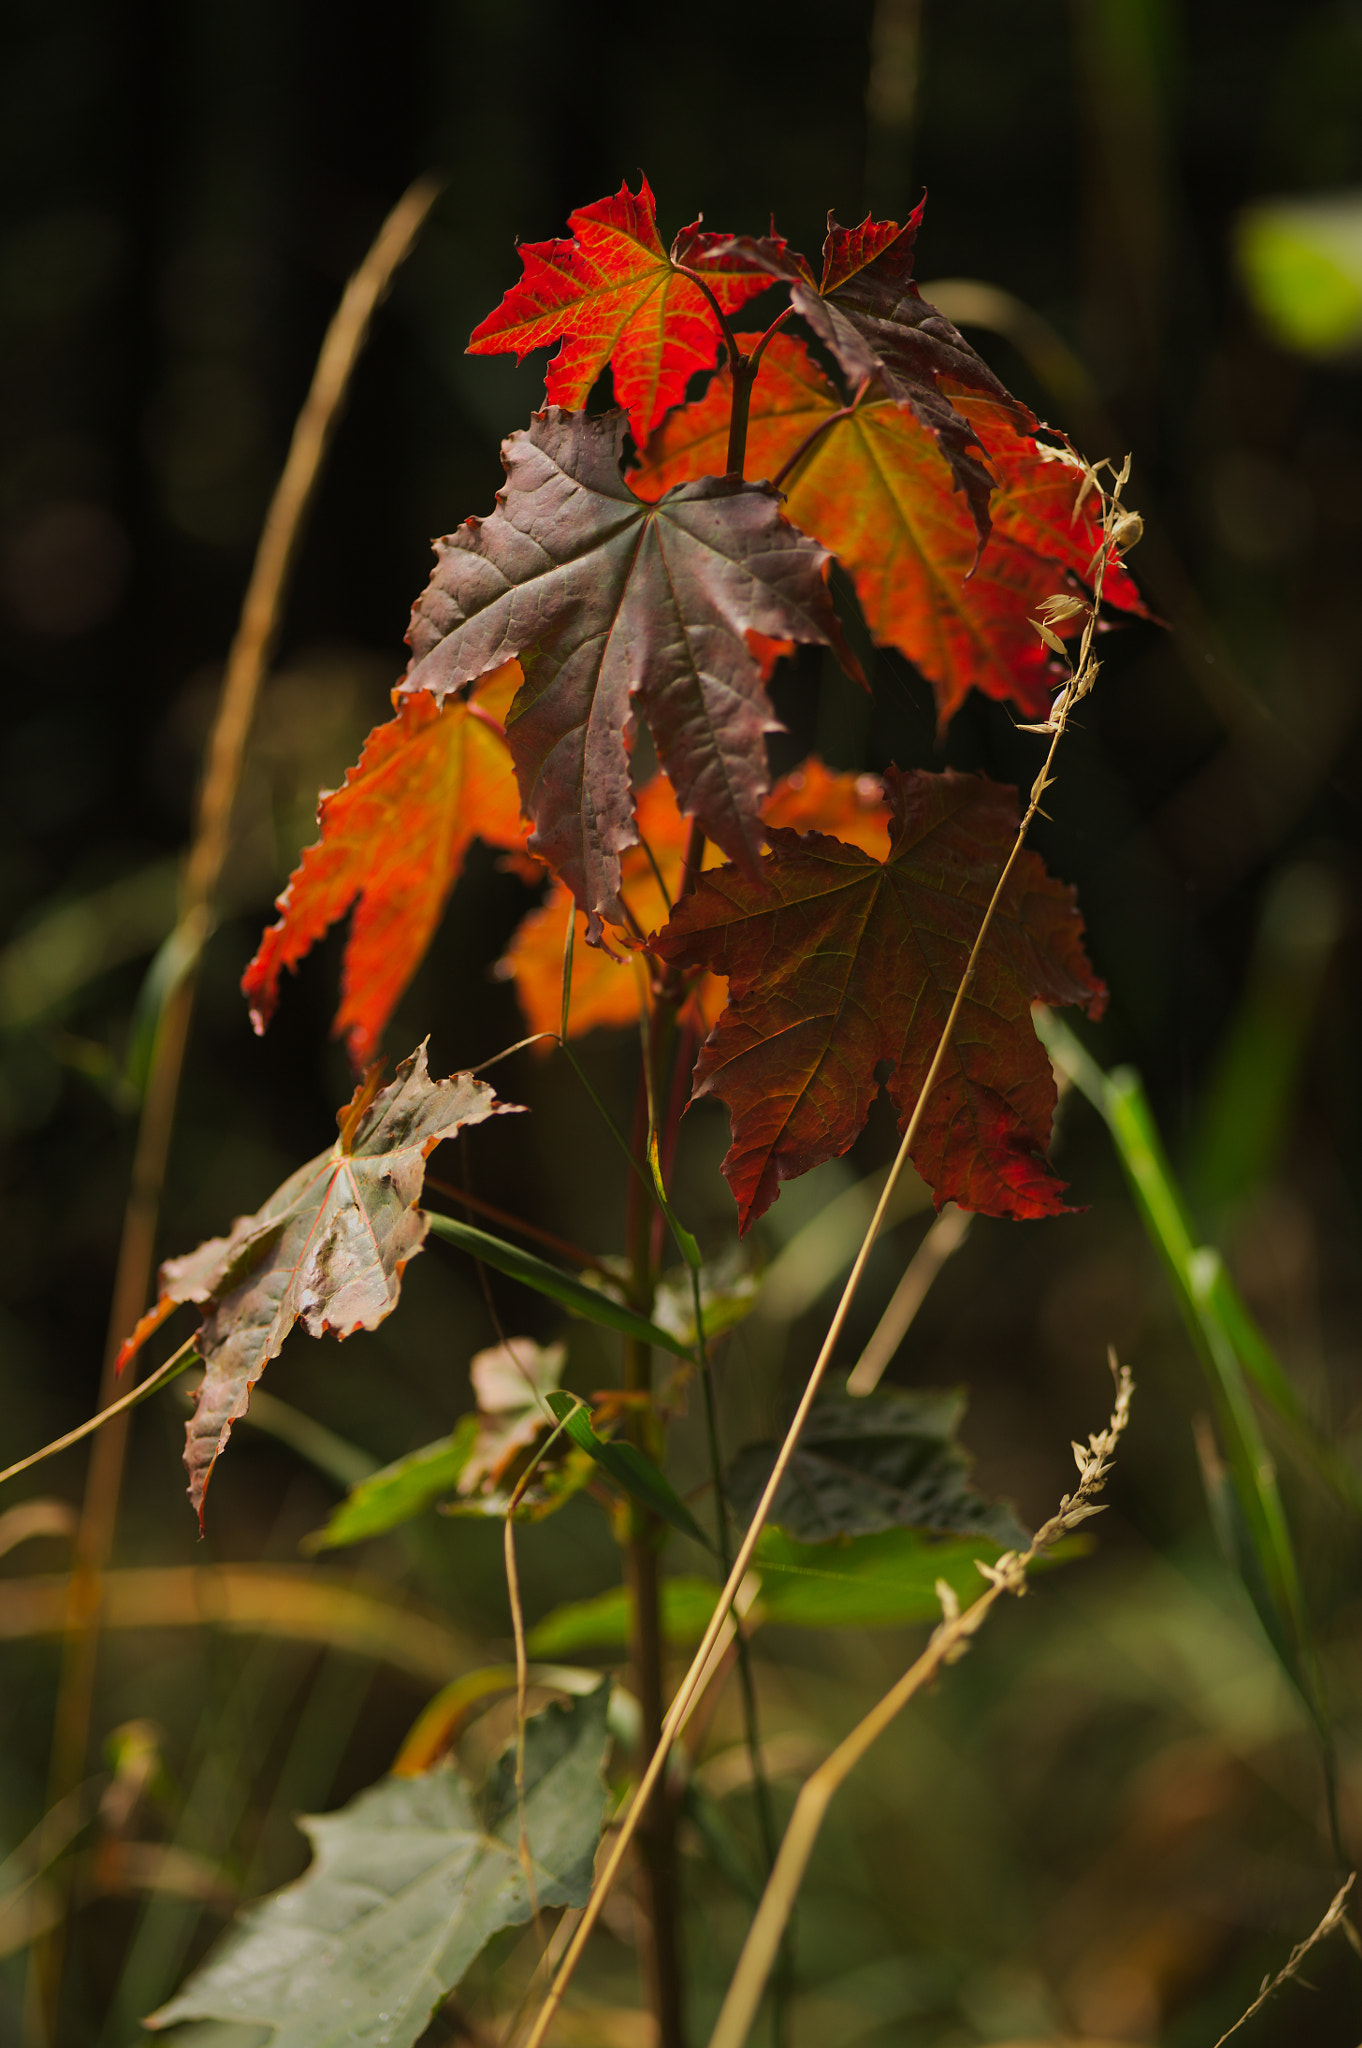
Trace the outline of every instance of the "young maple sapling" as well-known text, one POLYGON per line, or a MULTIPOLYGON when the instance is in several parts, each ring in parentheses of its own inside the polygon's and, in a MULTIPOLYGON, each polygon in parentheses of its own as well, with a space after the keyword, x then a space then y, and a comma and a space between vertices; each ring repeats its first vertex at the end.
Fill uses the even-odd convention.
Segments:
MULTIPOLYGON (((128 1345, 129 1355, 178 1302, 198 1303, 205 1375, 188 1441, 195 1505, 255 1382, 298 1318, 314 1333, 372 1328, 396 1306, 403 1268, 431 1230, 623 1339, 621 1386, 589 1402, 531 1382, 505 1458, 485 1456, 495 1418, 413 1453, 351 1496, 323 1543, 391 1527, 442 1495, 461 1511, 542 1516, 585 1488, 613 1505, 624 1548, 641 1762, 661 1756, 668 1711, 661 1546, 669 1528, 687 1529, 731 1570, 733 1544, 712 1396, 712 1340, 743 1303, 722 1302, 667 1194, 684 1105, 712 1093, 732 1119, 726 1173, 743 1235, 790 1180, 853 1146, 884 1076, 895 1114, 937 1203, 1018 1219, 1059 1213, 1064 1189, 1046 1161, 1055 1083, 1029 1018, 1032 1003, 1102 1008, 1073 892, 1019 846, 1017 792, 979 776, 890 765, 880 777, 835 772, 813 757, 773 784, 771 672, 800 645, 829 648, 855 688, 869 689, 830 596, 830 567, 845 572, 871 643, 906 655, 932 687, 941 731, 974 689, 1057 735, 1068 703, 1089 686, 1096 604, 1144 615, 1095 472, 1015 399, 912 281, 920 219, 829 227, 820 277, 784 240, 686 227, 666 249, 644 180, 571 215, 569 237, 519 247, 523 275, 471 336, 472 353, 526 353, 552 344, 545 408, 502 444, 506 481, 491 512, 448 533, 411 619, 408 670, 291 878, 243 982, 257 1029, 268 1026, 284 972, 349 913, 336 1027, 362 1077, 336 1143, 222 1239, 164 1268, 162 1298, 128 1345), (468 1074, 432 1083, 421 1047, 385 1087, 372 1063, 477 838, 543 884, 504 959, 532 1032, 561 1046, 597 1027, 639 1027, 636 1113, 626 1135, 627 1243, 604 1283, 509 1241, 542 1230, 445 1217, 421 1207, 427 1156, 452 1131, 513 1108, 468 1074), (707 1533, 664 1478, 667 1416, 653 1395, 653 1352, 667 1349, 699 1380, 707 1406, 714 1500, 707 1533), (691 1274, 689 1321, 658 1292, 668 1234, 691 1274), (607 369, 615 406, 587 409, 607 369), (658 770, 634 772, 645 727, 658 770), (1082 634, 1076 675, 1064 643, 1082 634)), ((903 1619, 929 1611, 932 1579, 974 1566, 986 1517, 939 1396, 872 1395, 876 1460, 806 1469, 823 1514, 811 1540, 853 1543, 894 1530, 903 1619)), ((519 1742, 497 1821, 524 1854, 497 1864, 498 1927, 538 1910, 529 1874, 558 1753, 585 1759, 570 1782, 599 1827, 601 1728, 583 1709, 519 1742)), ((325 1882, 325 1833, 313 1874, 254 1914, 160 2016, 267 2021, 279 2048, 301 2041, 297 1986, 268 1988, 271 1927, 325 1882)), ((660 1782, 639 1811, 649 1993, 663 2048, 680 2048, 685 2018, 675 1787, 660 1782)), ((372 2038, 411 2044, 472 1957, 462 1927, 444 1972, 395 1987, 391 1971, 345 1983, 348 1999, 403 2015, 372 2038)), ((744 1631, 736 1644, 767 1862, 775 1848, 744 1631)), ((538 1902, 585 1903, 591 1857, 573 1876, 558 1864, 538 1902)), ((363 1861, 360 1803, 345 1818, 347 1856, 363 1861)), ((763 1557, 792 1542, 778 1502, 763 1557)))

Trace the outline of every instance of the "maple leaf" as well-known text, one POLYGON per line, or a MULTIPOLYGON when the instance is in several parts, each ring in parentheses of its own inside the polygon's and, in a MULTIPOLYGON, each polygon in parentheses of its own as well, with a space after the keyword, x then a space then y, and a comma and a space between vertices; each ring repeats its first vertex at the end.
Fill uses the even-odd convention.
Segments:
POLYGON ((247 1411, 251 1389, 299 1320, 313 1336, 376 1328, 396 1307, 403 1268, 421 1248, 429 1223, 419 1206, 427 1155, 443 1140, 492 1115, 518 1110, 468 1073, 431 1082, 424 1044, 400 1065, 391 1084, 376 1090, 376 1073, 360 1085, 347 1108, 337 1114, 341 1132, 334 1146, 295 1171, 255 1214, 237 1219, 229 1233, 162 1265, 159 1300, 121 1350, 120 1369, 176 1305, 193 1302, 204 1310, 197 1346, 207 1368, 187 1431, 185 1456, 190 1497, 202 1521, 204 1490, 235 1424, 247 1411))
MULTIPOLYGON (((629 956, 640 934, 663 926, 679 893, 689 826, 665 777, 659 774, 638 790, 636 815, 642 843, 623 854, 621 898, 631 914, 632 928, 611 928, 611 938, 625 956, 622 960, 604 949, 574 949, 569 1036, 576 1037, 598 1027, 629 1025, 638 1019, 642 999, 638 967, 629 956)), ((763 808, 763 826, 829 832, 875 856, 888 848, 887 812, 877 777, 833 772, 814 756, 776 784, 763 808)), ((496 971, 513 982, 531 1032, 556 1035, 561 1021, 561 977, 569 913, 577 917, 576 939, 585 938, 585 922, 566 889, 555 881, 542 903, 524 917, 496 971)), ((723 1005, 726 992, 718 979, 705 975, 690 992, 681 1017, 703 1036, 723 1005)), ((720 865, 719 850, 706 843, 703 866, 720 865)))
POLYGON ((714 476, 686 484, 652 505, 636 497, 619 474, 624 415, 593 417, 550 409, 502 445, 508 480, 490 519, 470 522, 437 543, 438 562, 408 629, 413 656, 403 691, 429 690, 439 700, 510 658, 520 658, 526 676, 505 727, 524 806, 536 826, 528 845, 568 884, 587 916, 589 942, 600 943, 602 916, 624 923, 618 900, 621 852, 637 840, 628 756, 637 713, 642 712, 681 806, 732 859, 752 870, 761 847, 760 806, 768 785, 764 735, 776 727, 758 659, 744 636, 830 644, 855 674, 823 580, 829 553, 788 524, 772 488, 714 476))
MULTIPOLYGON (((996 476, 990 537, 979 556, 973 517, 953 485, 936 441, 910 410, 887 399, 863 403, 847 417, 841 398, 800 341, 781 334, 769 343, 751 399, 747 461, 754 475, 777 475, 817 428, 832 421, 784 484, 791 521, 829 547, 852 577, 868 628, 877 644, 897 646, 932 683, 943 728, 971 688, 1017 703, 1028 717, 1047 717, 1053 683, 1050 659, 1030 620, 1046 597, 1088 575, 1103 538, 1096 499, 1078 509, 1086 470, 1072 450, 1040 443, 991 400, 956 391, 953 402, 978 432, 996 476)), ((629 482, 641 495, 654 496, 714 467, 726 448, 732 380, 725 369, 699 401, 673 414, 655 436, 629 482)), ((1113 560, 1104 572, 1103 601, 1146 617, 1145 607, 1128 569, 1113 560)))
MULTIPOLYGON (((721 329, 705 293, 684 274, 659 240, 654 196, 642 174, 637 195, 624 182, 618 193, 570 214, 571 238, 519 245, 523 277, 473 332, 467 352, 524 354, 561 338, 561 346, 547 368, 547 402, 576 410, 583 407, 600 371, 610 362, 617 401, 627 410, 632 430, 640 445, 670 406, 682 400, 691 374, 714 367, 721 329)), ((727 313, 770 283, 747 264, 728 265, 714 251, 732 239, 711 233, 699 237, 697 224, 677 238, 727 313)))
POLYGON ((867 381, 896 404, 908 408, 935 441, 967 503, 981 547, 989 532, 989 500, 994 480, 980 458, 986 453, 968 417, 956 406, 943 382, 987 395, 1006 409, 1019 429, 1035 427, 1034 415, 1011 395, 950 321, 920 295, 913 277, 914 244, 925 206, 924 198, 904 225, 867 219, 857 228, 843 229, 829 216, 822 282, 816 285, 806 259, 789 249, 780 237, 734 238, 714 251, 714 258, 788 283, 793 306, 832 352, 855 390, 867 381))
POLYGON ((512 849, 523 843, 518 794, 501 724, 522 678, 518 663, 509 662, 482 680, 471 697, 440 705, 428 693, 393 694, 397 716, 374 729, 340 790, 323 794, 318 809, 321 839, 307 849, 276 904, 283 916, 267 930, 242 979, 255 1030, 263 1033, 276 1007, 279 979, 355 904, 341 971, 342 998, 332 1031, 345 1038, 352 1062, 359 1069, 371 1062, 388 1019, 423 958, 473 838, 512 849))
MULTIPOLYGON (((662 960, 729 977, 730 1002, 699 1055, 693 1099, 713 1094, 730 1108, 734 1138, 723 1169, 736 1198, 743 1230, 770 1205, 783 1181, 847 1150, 865 1123, 882 1061, 892 1069, 886 1086, 904 1128, 916 1101, 1017 826, 1015 791, 976 776, 890 771, 885 778, 891 806, 891 848, 884 863, 827 836, 772 832, 773 855, 754 879, 729 866, 704 876, 649 946, 662 960)), ((1061 1212, 1063 1187, 1043 1159, 1056 1098, 1052 1072, 1029 1017, 1030 1002, 1076 1003, 1099 1015, 1106 996, 1085 958, 1073 890, 1049 878, 1038 856, 1026 851, 1011 873, 924 1116, 912 1158, 938 1199, 990 1214, 1031 1217, 1061 1212)))

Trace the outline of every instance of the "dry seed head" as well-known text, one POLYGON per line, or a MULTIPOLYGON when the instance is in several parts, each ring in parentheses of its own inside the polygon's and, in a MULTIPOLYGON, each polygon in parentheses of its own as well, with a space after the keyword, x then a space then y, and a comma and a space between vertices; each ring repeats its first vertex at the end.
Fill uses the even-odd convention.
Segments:
POLYGON ((1122 510, 1112 521, 1110 529, 1110 541, 1113 548, 1122 555, 1136 545, 1143 535, 1143 523, 1139 512, 1122 510))
POLYGON ((1038 607, 1041 616, 1052 626, 1087 609, 1086 600, 1075 595, 1061 592, 1046 597, 1038 607))

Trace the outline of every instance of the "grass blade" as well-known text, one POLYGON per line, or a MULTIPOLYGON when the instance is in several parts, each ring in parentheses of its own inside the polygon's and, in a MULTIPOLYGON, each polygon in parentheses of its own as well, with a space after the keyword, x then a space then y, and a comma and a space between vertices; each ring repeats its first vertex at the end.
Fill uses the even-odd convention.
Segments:
POLYGON ((682 1341, 631 1308, 518 1247, 453 1218, 428 1211, 431 1231, 478 1259, 553 1300, 572 1313, 652 1346, 660 1347, 691 1362, 694 1353, 682 1341))

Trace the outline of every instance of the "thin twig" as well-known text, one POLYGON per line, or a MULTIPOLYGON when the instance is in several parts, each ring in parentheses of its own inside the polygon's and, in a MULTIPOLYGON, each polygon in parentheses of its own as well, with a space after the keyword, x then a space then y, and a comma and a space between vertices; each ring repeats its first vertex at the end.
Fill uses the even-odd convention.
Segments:
POLYGON ((125 1413, 192 1364, 199 1335, 196 1331, 172 1356, 127 1394, 98 1412, 85 1422, 31 1454, 0 1471, 0 1485, 98 1431, 112 1419, 125 1413))
POLYGON ((1274 1992, 1297 1974, 1301 1963, 1309 1951, 1341 1924, 1347 1927, 1346 1900, 1356 1880, 1356 1871, 1349 1875, 1332 1900, 1326 1912, 1312 1933, 1292 1949, 1284 1966, 1273 1978, 1265 1979, 1256 1999, 1234 2024, 1220 2038, 1214 2048, 1220 2048, 1263 2006, 1274 1992))
POLYGON ((846 1778, 913 1695, 949 1664, 960 1658, 998 1600, 1006 1593, 1021 1595, 1026 1591, 1028 1569, 1047 1547, 1100 1509, 1091 1503, 1106 1481, 1114 1451, 1127 1423, 1133 1385, 1127 1368, 1116 1369, 1116 1399, 1106 1430, 1074 1448, 1080 1484, 1036 1534, 1025 1554, 1007 1553, 994 1564, 976 1566, 989 1582, 986 1591, 962 1614, 952 1588, 938 1580, 944 1615, 922 1655, 805 1782, 711 2037, 709 2048, 743 2048, 828 1807, 846 1778))
MULTIPOLYGON (((943 1068, 959 1015, 971 986, 994 917, 1050 779, 1050 773, 1071 707, 1091 689, 1096 671, 1090 657, 1107 554, 1138 539, 1138 518, 1120 507, 1120 492, 1129 473, 1127 460, 1105 505, 1104 540, 1093 565, 1095 592, 1082 639, 1078 669, 1070 669, 1046 727, 1051 741, 1012 847, 992 893, 916 1103, 817 1358, 705 1634, 673 1700, 650 1761, 619 1824, 612 1852, 597 1878, 591 1896, 526 2043, 526 2048, 541 2047, 621 1866, 652 1792, 665 1767, 671 1744, 685 1724, 697 1696, 700 1680, 752 1559, 759 1538, 840 1336, 898 1183, 918 1137, 929 1099, 943 1068)), ((1101 489, 1096 472, 1089 468, 1086 488, 1101 489)))
POLYGON ((905 1336, 942 1267, 968 1237, 972 1215, 950 1202, 940 1211, 915 1250, 882 1317, 848 1379, 847 1392, 855 1397, 872 1393, 905 1336))
MULTIPOLYGON (((310 390, 295 425, 289 453, 269 507, 227 665, 209 747, 195 832, 185 870, 177 935, 183 942, 185 968, 165 1000, 158 1024, 138 1132, 114 1286, 100 1392, 101 1407, 110 1405, 118 1348, 144 1306, 150 1286, 161 1197, 202 949, 211 931, 245 751, 259 691, 278 636, 283 598, 332 434, 375 310, 438 195, 438 183, 423 177, 398 201, 347 288, 325 336, 310 390)), ((120 1419, 98 1439, 91 1461, 70 1586, 70 1618, 55 1716, 48 1806, 57 1805, 82 1774, 92 1706, 101 1574, 111 1552, 124 1464, 127 1425, 120 1419)), ((62 1939, 58 1933, 35 1964, 47 1981, 41 1993, 29 1990, 29 2032, 41 2040, 52 2035, 62 1939)))

